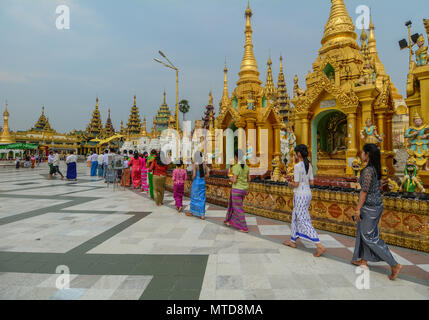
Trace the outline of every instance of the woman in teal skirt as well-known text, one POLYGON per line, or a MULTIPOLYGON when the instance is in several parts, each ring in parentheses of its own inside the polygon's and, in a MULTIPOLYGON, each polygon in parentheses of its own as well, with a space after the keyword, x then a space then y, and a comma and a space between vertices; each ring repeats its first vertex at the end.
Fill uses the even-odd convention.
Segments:
POLYGON ((206 189, 205 184, 205 180, 209 175, 209 170, 205 162, 203 162, 203 156, 201 152, 197 152, 195 156, 196 163, 194 163, 192 173, 193 181, 191 191, 190 212, 186 213, 187 216, 193 216, 198 217, 203 220, 205 219, 205 211, 206 195, 205 193, 206 189))

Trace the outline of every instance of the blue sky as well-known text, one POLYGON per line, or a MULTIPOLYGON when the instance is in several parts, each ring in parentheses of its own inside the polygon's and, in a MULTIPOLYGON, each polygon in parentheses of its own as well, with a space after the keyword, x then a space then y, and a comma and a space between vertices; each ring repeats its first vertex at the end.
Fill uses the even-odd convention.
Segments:
MULTIPOLYGON (((126 124, 135 93, 140 112, 150 123, 161 103, 163 90, 167 90, 167 102, 171 111, 175 110, 175 73, 152 60, 161 48, 180 70, 180 99, 188 99, 192 108, 186 119, 200 119, 208 102, 208 94, 212 89, 217 110, 223 87, 223 69, 226 56, 229 72, 229 92, 233 91, 238 78, 244 43, 244 12, 248 0, 1 0, 0 5, 0 103, 3 112, 5 99, 9 101, 10 127, 14 130, 24 130, 33 126, 40 114, 43 105, 54 129, 60 132, 86 128, 95 105, 95 97, 99 95, 103 124, 107 116, 107 108, 111 108, 112 118, 115 128, 119 128, 121 119, 126 124), (67 4, 71 11, 71 30, 56 30, 56 5, 67 4)), ((254 49, 262 81, 266 79, 266 62, 271 49, 274 76, 277 83, 280 53, 284 55, 285 73, 289 93, 292 94, 293 76, 297 73, 303 88, 305 76, 316 58, 324 28, 330 9, 330 0, 250 0, 254 16, 252 20, 254 49)), ((425 0, 346 0, 347 9, 354 21, 357 17, 356 6, 363 5, 371 6, 376 32, 378 50, 381 59, 401 94, 405 93, 406 78, 408 66, 408 52, 398 50, 398 40, 408 36, 403 22, 412 19, 414 32, 424 33, 422 14, 429 12, 429 2, 425 0)))

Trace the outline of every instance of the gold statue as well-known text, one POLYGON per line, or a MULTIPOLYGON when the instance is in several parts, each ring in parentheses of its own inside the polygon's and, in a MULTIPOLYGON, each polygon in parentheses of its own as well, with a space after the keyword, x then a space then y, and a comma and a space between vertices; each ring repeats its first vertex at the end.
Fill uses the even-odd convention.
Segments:
POLYGON ((388 178, 388 183, 389 191, 392 192, 396 193, 397 192, 401 189, 400 188, 397 182, 393 180, 390 178, 388 178))
POLYGON ((423 35, 421 34, 418 39, 417 42, 417 47, 418 45, 419 49, 417 49, 415 53, 417 66, 423 66, 428 64, 429 60, 428 50, 428 46, 425 46, 425 39, 423 35))
POLYGON ((295 75, 294 80, 294 97, 301 97, 305 95, 305 91, 299 87, 298 81, 298 77, 299 76, 295 75))
POLYGON ((423 122, 423 120, 416 111, 413 118, 415 126, 412 126, 408 128, 404 136, 408 141, 409 149, 407 150, 410 157, 414 157, 416 161, 417 168, 427 171, 429 170, 429 162, 428 164, 429 156, 429 152, 428 148, 429 140, 429 126, 423 122))
POLYGON ((379 135, 377 131, 377 127, 372 124, 372 120, 373 119, 369 118, 365 121, 366 125, 362 131, 361 129, 361 137, 365 144, 368 143, 378 144, 383 141, 382 135, 379 135))
POLYGON ((273 159, 272 164, 273 169, 271 175, 271 180, 277 182, 285 182, 286 180, 285 176, 284 175, 285 167, 284 163, 281 160, 279 156, 277 156, 273 159))
POLYGON ((359 177, 362 169, 362 162, 360 158, 358 157, 356 157, 352 162, 352 170, 354 171, 355 177, 359 177))

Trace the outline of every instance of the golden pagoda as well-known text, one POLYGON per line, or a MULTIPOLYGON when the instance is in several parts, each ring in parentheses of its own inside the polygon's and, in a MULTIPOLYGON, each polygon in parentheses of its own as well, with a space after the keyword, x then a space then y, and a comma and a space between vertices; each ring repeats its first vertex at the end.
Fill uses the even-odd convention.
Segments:
POLYGON ((131 110, 127 125, 127 130, 129 134, 133 137, 135 136, 139 136, 139 135, 141 131, 141 121, 138 108, 136 105, 136 95, 134 95, 134 102, 132 107, 131 110))
MULTIPOLYGON (((215 121, 215 128, 223 130, 238 128, 238 149, 247 155, 253 172, 260 171, 261 175, 272 168, 272 162, 274 158, 280 159, 280 129, 284 128, 281 118, 274 105, 268 98, 265 89, 261 86, 262 82, 259 78, 259 73, 257 63, 254 56, 252 38, 252 27, 251 23, 252 11, 249 4, 245 12, 246 25, 245 28, 245 38, 244 53, 239 74, 239 78, 237 86, 232 94, 232 99, 227 102, 227 92, 226 67, 225 70, 224 93, 221 103, 221 109, 219 114, 215 121)), ((230 164, 234 153, 234 144, 232 139, 222 135, 217 135, 216 140, 216 160, 220 165, 221 169, 226 169, 226 164, 230 164)))
POLYGON ((6 103, 5 110, 3 114, 3 120, 4 118, 2 133, 1 131, 0 138, 0 144, 8 144, 13 143, 15 142, 11 135, 9 131, 8 121, 9 117, 9 113, 7 107, 7 101, 6 103))
POLYGON ((278 75, 277 88, 277 92, 276 103, 277 109, 281 116, 283 121, 287 125, 291 125, 290 121, 292 117, 292 110, 289 95, 288 96, 283 67, 283 58, 284 57, 280 56, 280 70, 278 75))
POLYGON ((144 116, 143 124, 141 132, 141 136, 143 137, 147 137, 148 135, 146 124, 146 119, 144 116))
POLYGON ((103 129, 99 107, 99 100, 97 96, 96 101, 96 105, 94 111, 93 111, 91 120, 87 127, 87 128, 85 133, 87 137, 94 138, 96 137, 102 133, 103 129))
POLYGON ((272 67, 271 69, 272 63, 271 56, 270 56, 267 63, 267 75, 265 85, 265 93, 267 98, 272 102, 274 102, 276 99, 277 92, 276 88, 274 84, 272 73, 272 67))
POLYGON ((155 115, 154 123, 156 130, 158 136, 163 130, 164 130, 169 128, 169 124, 171 121, 175 122, 174 116, 172 120, 171 118, 172 116, 169 108, 167 104, 166 103, 166 93, 164 90, 163 97, 163 102, 158 111, 156 117, 155 115))
POLYGON ((295 107, 294 121, 297 144, 305 144, 310 146, 312 162, 315 173, 322 175, 343 177, 353 175, 352 163, 365 143, 369 140, 373 141, 377 140, 381 150, 383 175, 394 175, 393 161, 392 120, 394 112, 394 98, 395 88, 380 61, 375 44, 374 29, 372 25, 368 39, 368 51, 370 63, 365 63, 365 58, 358 43, 353 21, 349 15, 343 0, 331 0, 331 9, 329 18, 324 31, 318 56, 312 67, 313 71, 308 74, 306 78, 307 89, 301 92, 297 87, 296 92, 300 91, 292 101, 295 107), (374 81, 367 81, 371 78, 369 68, 375 65, 375 69, 373 73, 374 81), (380 139, 376 137, 377 132, 380 139))
POLYGON ((114 135, 115 134, 115 130, 112 123, 111 119, 111 115, 110 108, 108 110, 108 116, 105 124, 104 133, 105 138, 108 138, 114 135))
POLYGON ((44 131, 46 132, 53 131, 51 127, 48 119, 45 115, 45 109, 43 105, 42 110, 42 112, 38 120, 35 125, 31 130, 38 131, 44 131))

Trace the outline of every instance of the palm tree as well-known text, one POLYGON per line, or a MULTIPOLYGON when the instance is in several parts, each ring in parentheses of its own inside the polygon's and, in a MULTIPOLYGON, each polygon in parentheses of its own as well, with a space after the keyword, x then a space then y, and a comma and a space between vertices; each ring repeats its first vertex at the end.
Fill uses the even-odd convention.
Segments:
POLYGON ((185 119, 185 115, 188 111, 189 113, 190 106, 188 101, 186 100, 181 100, 179 103, 179 109, 180 111, 183 115, 183 122, 185 119))

